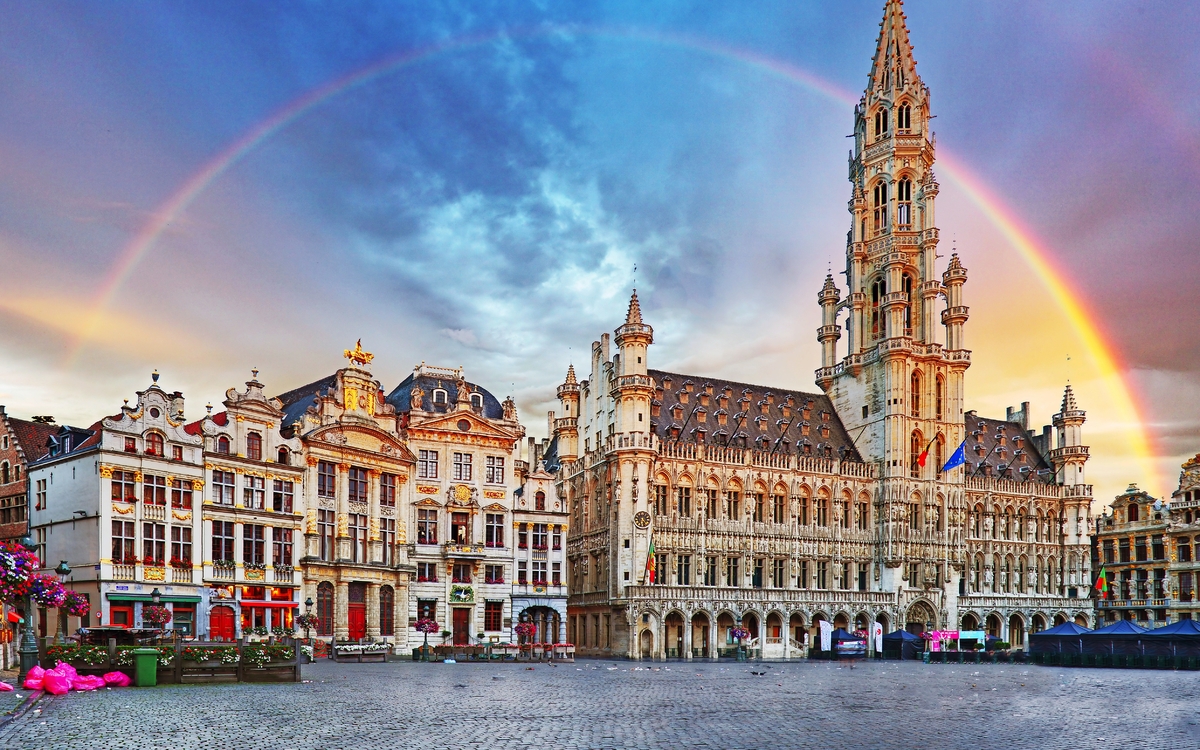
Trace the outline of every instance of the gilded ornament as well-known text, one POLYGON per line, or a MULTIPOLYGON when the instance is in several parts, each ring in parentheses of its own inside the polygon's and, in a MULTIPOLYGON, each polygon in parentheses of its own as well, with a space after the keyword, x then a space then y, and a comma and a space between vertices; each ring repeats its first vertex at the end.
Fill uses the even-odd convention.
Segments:
POLYGON ((361 339, 358 339, 353 350, 344 350, 344 357, 348 359, 354 365, 368 365, 373 359, 374 355, 363 350, 361 346, 361 339))
POLYGON ((462 484, 454 486, 453 495, 454 499, 460 502, 466 502, 470 500, 471 496, 471 489, 468 485, 462 484))
POLYGON ((113 467, 108 465, 100 465, 99 472, 101 477, 107 479, 111 478, 113 471, 113 467))

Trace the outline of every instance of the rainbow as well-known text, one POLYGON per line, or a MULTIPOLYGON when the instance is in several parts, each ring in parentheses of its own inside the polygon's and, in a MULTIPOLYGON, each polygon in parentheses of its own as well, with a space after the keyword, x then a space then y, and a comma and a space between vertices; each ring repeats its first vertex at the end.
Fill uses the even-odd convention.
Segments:
MULTIPOLYGON (((208 186, 266 140, 308 112, 336 96, 435 57, 508 39, 584 36, 681 48, 750 66, 770 76, 818 94, 844 106, 853 107, 860 97, 845 89, 792 64, 706 38, 690 35, 626 28, 546 25, 533 28, 460 37, 390 56, 316 88, 296 98, 254 126, 208 161, 153 212, 152 217, 121 251, 102 282, 88 314, 78 329, 65 360, 70 364, 90 338, 114 296, 139 263, 152 250, 161 234, 208 186)), ((1158 475, 1151 441, 1129 384, 1124 379, 1115 346, 1106 339, 1080 293, 1071 287, 1057 267, 1051 249, 1033 233, 995 193, 957 157, 939 148, 939 170, 946 175, 997 229, 1017 251, 1070 321, 1109 391, 1109 395, 1122 420, 1133 426, 1128 442, 1145 478, 1156 483, 1158 475)))

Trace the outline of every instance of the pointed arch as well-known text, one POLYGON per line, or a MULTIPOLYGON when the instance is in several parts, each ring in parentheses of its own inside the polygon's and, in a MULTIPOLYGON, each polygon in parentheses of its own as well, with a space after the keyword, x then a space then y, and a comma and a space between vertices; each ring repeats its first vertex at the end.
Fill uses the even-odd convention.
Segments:
POLYGON ((922 381, 921 370, 914 368, 911 374, 910 379, 909 397, 910 415, 917 418, 921 417, 921 399, 922 381))
POLYGON ((935 392, 934 396, 935 408, 935 418, 939 420, 943 420, 945 405, 945 379, 943 375, 939 373, 935 378, 935 392))
POLYGON ((921 473, 921 467, 919 462, 921 453, 924 445, 923 436, 920 430, 914 429, 910 436, 910 477, 915 478, 919 478, 921 473))

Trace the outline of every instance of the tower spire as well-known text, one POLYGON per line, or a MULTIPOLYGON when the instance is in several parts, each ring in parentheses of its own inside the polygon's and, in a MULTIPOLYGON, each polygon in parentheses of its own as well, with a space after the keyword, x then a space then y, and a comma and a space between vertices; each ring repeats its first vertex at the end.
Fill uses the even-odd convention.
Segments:
POLYGON ((639 324, 643 323, 638 298, 634 288, 632 294, 630 301, 626 321, 627 324, 639 324))
POLYGON ((916 64, 908 34, 902 0, 887 0, 872 65, 868 90, 877 91, 888 91, 902 89, 909 83, 919 83, 915 68, 916 64))

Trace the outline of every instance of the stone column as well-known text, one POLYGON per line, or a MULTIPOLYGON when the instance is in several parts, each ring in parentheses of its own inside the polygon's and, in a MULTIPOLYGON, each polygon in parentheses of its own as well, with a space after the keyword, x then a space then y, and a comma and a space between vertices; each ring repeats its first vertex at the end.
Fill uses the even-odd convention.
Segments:
POLYGON ((684 621, 683 630, 683 647, 684 651, 683 658, 689 662, 692 658, 692 637, 693 625, 690 618, 684 621))
POLYGON ((366 637, 372 640, 376 639, 380 636, 379 584, 367 584, 365 608, 366 606, 366 637))
POLYGON ((709 639, 708 658, 713 661, 717 661, 718 635, 718 628, 716 616, 709 617, 709 639))
POLYGON ((347 561, 351 559, 350 540, 348 534, 348 515, 349 511, 348 490, 348 464, 342 463, 337 465, 336 484, 337 482, 336 515, 336 552, 335 557, 339 560, 347 561))
POLYGON ((335 640, 340 640, 344 641, 349 639, 348 622, 348 583, 344 581, 338 581, 335 586, 334 635, 335 640))

